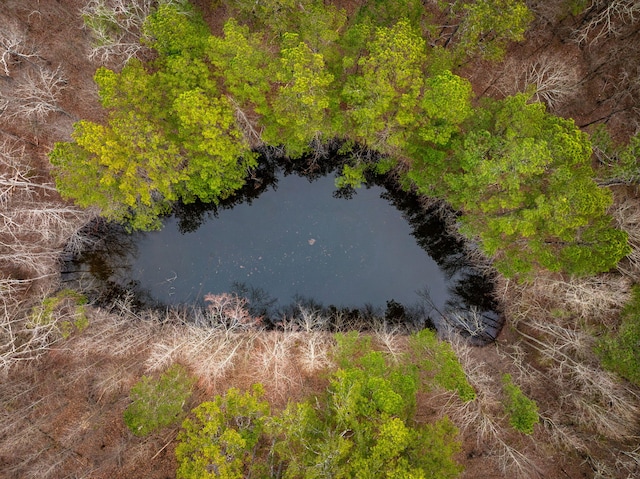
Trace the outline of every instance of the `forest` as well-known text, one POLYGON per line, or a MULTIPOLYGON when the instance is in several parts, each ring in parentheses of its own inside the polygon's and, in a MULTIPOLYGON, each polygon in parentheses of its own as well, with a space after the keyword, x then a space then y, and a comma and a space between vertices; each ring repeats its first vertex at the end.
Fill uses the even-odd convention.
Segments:
POLYGON ((0 296, 2 300, 0 468, 10 477, 273 478, 363 477, 442 478, 508 477, 631 478, 640 475, 640 163, 640 3, 636 0, 334 0, 45 0, 35 3, 6 0, 0 7, 0 296), (496 342, 476 347, 477 325, 452 318, 440 330, 403 328, 377 316, 367 326, 302 305, 275 328, 266 328, 245 297, 231 292, 205 295, 203 310, 140 308, 126 291, 108 301, 94 302, 82 287, 71 289, 60 281, 60 262, 94 243, 101 225, 117 223, 129 231, 155 231, 180 204, 217 203, 233 198, 269 157, 313 172, 325 169, 337 151, 341 159, 335 188, 358 190, 371 175, 383 175, 404 191, 419 195, 427 208, 437 205, 452 232, 495 285, 495 300, 505 324, 496 342))

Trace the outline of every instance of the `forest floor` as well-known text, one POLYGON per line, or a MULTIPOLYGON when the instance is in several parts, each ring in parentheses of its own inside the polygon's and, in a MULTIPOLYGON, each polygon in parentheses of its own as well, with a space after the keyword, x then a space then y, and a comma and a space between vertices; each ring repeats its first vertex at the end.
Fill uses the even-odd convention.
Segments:
MULTIPOLYGON (((50 347, 36 360, 19 362, 1 379, 0 476, 10 478, 174 478, 176 427, 145 438, 134 437, 127 429, 122 418, 130 387, 142 376, 161 368, 160 354, 176 346, 177 323, 159 324, 124 308, 112 312, 89 307, 90 328, 50 347)), ((537 400, 544 421, 530 438, 514 433, 483 439, 474 426, 462 431, 463 449, 458 458, 465 468, 464 478, 539 477, 543 478, 640 477, 639 452, 627 438, 602 433, 606 428, 589 428, 582 423, 571 424, 571 410, 563 416, 556 408, 573 408, 581 389, 557 391, 555 379, 545 376, 549 358, 524 342, 520 333, 533 330, 519 321, 531 311, 550 318, 554 307, 564 303, 580 320, 595 313, 579 310, 587 296, 606 296, 594 310, 612 325, 631 285, 640 275, 631 265, 626 274, 614 273, 584 287, 579 299, 570 297, 572 284, 565 278, 550 276, 539 280, 549 293, 499 280, 500 298, 509 322, 494 345, 481 348, 463 348, 469 365, 475 364, 478 384, 486 386, 487 407, 496 405, 491 391, 503 373, 531 377, 524 390, 537 400), (510 461, 509 454, 524 456, 510 461)), ((498 65, 478 60, 462 66, 461 74, 470 79, 477 94, 499 97, 521 90, 527 71, 547 65, 564 73, 561 93, 553 98, 553 113, 574 119, 580 127, 606 122, 615 138, 623 141, 640 126, 640 86, 635 69, 640 66, 640 29, 600 40, 597 44, 578 44, 571 40, 582 19, 559 15, 555 1, 541 1, 532 3, 537 16, 525 42, 511 47, 504 61, 498 65)), ((0 25, 15 27, 25 33, 25 45, 34 52, 34 57, 11 64, 9 76, 0 71, 0 99, 7 97, 26 79, 34 62, 65 77, 56 98, 57 109, 42 117, 25 118, 0 114, 0 142, 20 142, 32 176, 50 184, 47 154, 56 141, 69 141, 73 123, 81 118, 100 122, 102 115, 93 76, 98 64, 87 59, 91 40, 79 13, 86 0, 4 0, 0 5, 0 25)), ((254 382, 263 382, 274 410, 282 409, 288 401, 299 400, 327 386, 320 367, 307 369, 295 362, 308 338, 300 335, 290 341, 274 334, 261 338, 251 336, 235 338, 244 344, 228 371, 211 371, 206 368, 221 359, 202 353, 178 357, 204 372, 190 405, 194 405, 233 386, 243 388, 254 382)), ((55 271, 62 244, 54 244, 45 259, 47 272, 18 292, 21 311, 27 310, 57 288, 55 271)), ((424 421, 444 414, 452 398, 438 392, 419 397, 418 418, 424 421)), ((222 16, 207 0, 195 1, 214 30, 221 30, 222 16)), ((36 191, 35 198, 45 204, 65 205, 52 191, 36 191)), ((637 203, 636 191, 626 188, 618 190, 617 197, 637 203)), ((11 273, 28 280, 26 269, 18 265, 11 273)), ((87 217, 81 215, 68 220, 79 227, 87 217)), ((358 1, 345 0, 344 5, 351 12, 358 1)), ((402 338, 391 343, 402 349, 402 338)))

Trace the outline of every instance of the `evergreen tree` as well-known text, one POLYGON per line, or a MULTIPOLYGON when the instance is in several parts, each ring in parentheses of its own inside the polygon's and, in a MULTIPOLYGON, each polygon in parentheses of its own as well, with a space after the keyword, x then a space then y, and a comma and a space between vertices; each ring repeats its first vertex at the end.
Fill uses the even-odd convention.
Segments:
POLYGON ((516 95, 490 104, 476 112, 475 121, 453 146, 454 151, 448 162, 430 164, 428 156, 415 161, 409 174, 422 192, 441 196, 464 213, 461 219, 463 231, 470 237, 479 237, 484 252, 497 259, 497 266, 507 275, 529 272, 535 264, 551 270, 582 274, 591 274, 608 270, 629 252, 625 233, 613 228, 606 212, 612 201, 609 191, 599 188, 593 179, 594 174, 590 165, 591 149, 589 138, 570 121, 548 114, 541 103, 530 104, 526 95, 516 95), (435 166, 437 171, 428 171, 435 166))
POLYGON ((133 229, 151 229, 160 227, 159 217, 169 211, 172 203, 179 199, 190 201, 196 198, 206 201, 215 201, 229 195, 243 185, 247 169, 255 164, 255 156, 237 125, 232 107, 219 93, 204 56, 209 34, 203 20, 193 11, 186 12, 174 6, 164 5, 146 21, 145 28, 149 43, 160 54, 151 71, 134 59, 119 73, 100 67, 95 76, 102 104, 109 112, 106 126, 84 121, 76 123, 73 136, 75 144, 57 143, 50 157, 60 192, 83 206, 98 205, 108 219, 127 223, 133 229))

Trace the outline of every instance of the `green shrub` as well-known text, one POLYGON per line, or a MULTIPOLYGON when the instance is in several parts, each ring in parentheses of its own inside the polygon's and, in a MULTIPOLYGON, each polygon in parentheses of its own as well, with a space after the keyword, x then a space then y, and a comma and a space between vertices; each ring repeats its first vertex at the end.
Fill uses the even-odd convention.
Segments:
POLYGON ((75 331, 82 331, 89 325, 89 321, 86 311, 86 306, 87 300, 85 296, 77 292, 70 289, 63 289, 52 296, 45 298, 40 305, 34 307, 31 312, 30 325, 34 327, 37 326, 55 324, 61 336, 66 339, 75 331))
POLYGON ((144 436, 169 425, 179 420, 183 413, 183 405, 190 395, 194 380, 188 374, 182 366, 176 364, 172 366, 157 379, 144 376, 133 386, 130 392, 131 403, 123 413, 125 423, 132 433, 138 436, 144 436))
POLYGON ((298 403, 290 403, 284 411, 271 416, 268 403, 262 401, 263 387, 256 384, 252 391, 243 394, 232 388, 227 393, 197 407, 184 422, 176 451, 178 479, 203 479, 213 477, 232 479, 271 477, 293 479, 332 477, 377 479, 394 477, 406 479, 417 478, 451 479, 458 477, 463 468, 453 458, 460 450, 457 427, 447 418, 428 424, 417 423, 415 414, 418 386, 417 367, 412 364, 397 363, 382 352, 371 350, 371 336, 350 333, 337 335, 336 361, 344 364, 331 374, 329 386, 325 392, 298 403))
POLYGON ((503 389, 506 397, 505 402, 505 410, 509 417, 510 425, 515 429, 525 434, 532 434, 534 427, 539 421, 538 411, 536 402, 526 396, 518 386, 513 383, 510 373, 503 376, 503 389))
POLYGON ((371 336, 366 335, 362 335, 357 331, 351 331, 347 333, 335 333, 336 345, 333 351, 333 358, 338 367, 343 368, 351 367, 359 361, 361 357, 372 351, 371 336))
POLYGON ((475 390, 469 382, 462 367, 449 343, 439 340, 434 331, 426 329, 411 336, 410 340, 411 356, 408 360, 417 365, 422 374, 428 377, 423 379, 423 384, 428 384, 432 381, 449 391, 455 391, 462 400, 466 402, 474 400, 476 396, 475 390))
POLYGON ((175 450, 178 463, 177 479, 195 479, 217 477, 229 479, 241 479, 245 477, 266 477, 261 474, 262 465, 256 458, 256 449, 265 427, 265 420, 271 412, 268 403, 261 400, 264 391, 262 385, 256 383, 251 391, 241 394, 238 389, 232 388, 223 396, 216 396, 213 401, 202 403, 192 411, 193 416, 184 420, 182 430, 178 437, 179 443, 175 450))
POLYGON ((636 385, 640 386, 640 286, 634 287, 631 301, 627 304, 622 313, 622 323, 617 333, 610 334, 601 340, 596 349, 601 359, 603 367, 618 374, 636 385))

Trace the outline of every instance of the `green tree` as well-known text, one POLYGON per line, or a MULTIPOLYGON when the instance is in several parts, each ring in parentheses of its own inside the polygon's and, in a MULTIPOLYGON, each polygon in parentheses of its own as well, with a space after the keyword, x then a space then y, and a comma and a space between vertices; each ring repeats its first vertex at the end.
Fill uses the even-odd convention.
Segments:
POLYGON ((499 60, 504 56, 506 45, 512 41, 522 41, 529 24, 533 19, 533 15, 529 10, 524 2, 520 0, 476 0, 465 4, 457 8, 462 10, 462 19, 456 35, 455 55, 461 60, 471 55, 479 54, 486 59, 499 60))
POLYGON ((134 435, 144 436, 177 422, 182 417, 184 404, 190 395, 194 380, 190 377, 185 369, 179 365, 173 365, 157 379, 144 376, 133 386, 130 392, 130 397, 132 401, 123 413, 124 422, 134 435))
POLYGON ((132 59, 119 74, 101 67, 95 74, 102 104, 109 112, 106 126, 83 121, 74 126, 73 143, 57 143, 50 156, 59 190, 66 197, 73 199, 82 206, 98 206, 108 219, 126 223, 133 229, 154 229, 160 226, 160 216, 168 212, 175 200, 191 201, 196 198, 206 201, 215 201, 231 194, 243 184, 247 169, 255 165, 255 156, 237 125, 233 110, 226 99, 221 98, 204 56, 209 35, 202 19, 193 11, 185 11, 165 4, 146 20, 145 29, 150 43, 160 55, 151 69, 140 62, 132 59))
POLYGON ((183 428, 178 437, 179 442, 176 448, 176 457, 178 462, 177 479, 201 479, 210 478, 241 479, 257 472, 259 464, 253 459, 265 426, 265 419, 270 415, 269 404, 261 400, 264 393, 262 385, 254 385, 252 389, 243 394, 236 388, 229 389, 225 396, 216 396, 213 401, 204 402, 194 409, 191 416, 183 421, 183 428))
POLYGON ((506 275, 526 274, 536 265, 552 270, 584 275, 607 271, 629 252, 625 233, 614 228, 606 212, 612 201, 610 192, 597 186, 591 166, 591 147, 588 137, 571 121, 548 114, 541 103, 527 103, 527 96, 520 94, 478 109, 464 134, 452 144, 453 154, 444 162, 445 155, 427 155, 414 161, 408 174, 422 193, 440 196, 464 213, 460 220, 463 232, 473 238, 480 238, 483 251, 496 259, 496 266, 506 275))
POLYGON ((456 439, 457 429, 446 419, 427 425, 414 424, 413 419, 417 386, 415 375, 390 366, 380 352, 370 352, 357 359, 353 366, 334 372, 324 404, 318 400, 290 406, 277 421, 277 428, 284 435, 275 447, 276 454, 286 463, 285 478, 349 477, 383 478, 388 477, 419 478, 456 478, 462 468, 451 458, 460 448, 456 439))
POLYGON ((73 135, 75 143, 57 143, 50 156, 58 188, 63 196, 72 198, 82 206, 99 206, 104 216, 111 220, 130 223, 134 229, 147 229, 156 225, 158 216, 169 210, 169 202, 177 198, 173 189, 176 183, 187 179, 177 167, 181 162, 179 147, 163 134, 163 125, 156 120, 162 109, 162 92, 153 76, 148 74, 140 62, 133 59, 119 75, 102 67, 96 72, 95 79, 99 86, 102 104, 111 111, 108 125, 104 126, 86 121, 75 123, 73 135))
POLYGON ((228 195, 243 186, 248 168, 255 165, 257 154, 250 151, 248 144, 236 123, 232 106, 226 97, 212 97, 202 90, 190 90, 181 94, 174 103, 173 109, 179 120, 179 143, 183 152, 187 153, 189 160, 185 168, 185 173, 188 179, 184 185, 184 190, 179 190, 183 200, 199 199, 205 201, 215 201, 228 195))
POLYGON ((413 26, 418 27, 426 12, 422 0, 396 0, 391 4, 381 1, 361 2, 360 6, 355 15, 357 22, 371 22, 382 27, 391 27, 403 18, 408 20, 413 26))
POLYGON ((311 5, 300 11, 299 19, 296 23, 295 30, 291 30, 299 33, 301 41, 305 42, 314 53, 320 53, 327 59, 328 63, 334 64, 335 63, 340 64, 341 60, 337 45, 345 30, 347 23, 347 16, 344 9, 335 7, 334 5, 326 5, 322 2, 317 1, 311 5))
POLYGON ((426 51, 425 42, 406 20, 401 20, 391 28, 376 28, 374 38, 368 46, 369 54, 361 57, 357 60, 358 72, 349 76, 343 90, 343 97, 348 106, 348 117, 353 125, 352 129, 355 139, 370 147, 386 153, 403 146, 411 129, 416 126, 420 113, 418 107, 422 90, 424 86, 424 71, 426 51))
POLYGON ((592 141, 599 163, 597 171, 600 184, 611 185, 623 184, 627 185, 636 184, 640 181, 640 132, 632 136, 627 143, 618 144, 614 142, 604 125, 598 125, 591 134, 592 141))
POLYGON ((425 329, 410 336, 409 343, 411 355, 407 360, 417 366, 420 372, 422 387, 429 387, 434 383, 450 391, 455 391, 462 400, 467 402, 476 399, 475 390, 468 381, 465 373, 462 367, 449 343, 439 340, 435 332, 429 329, 425 329))
POLYGON ((336 112, 335 102, 330 92, 334 77, 327 71, 323 55, 313 52, 306 43, 299 41, 299 34, 286 33, 280 59, 280 64, 274 76, 278 84, 277 92, 272 102, 272 115, 265 126, 263 137, 270 144, 284 143, 288 155, 293 158, 299 157, 308 152, 312 141, 332 137, 334 131, 331 121, 337 118, 331 117, 330 112, 336 112))
POLYGON ((600 357, 603 365, 608 370, 613 371, 634 384, 640 386, 640 287, 636 285, 633 289, 631 299, 622 311, 621 318, 621 323, 617 331, 606 334, 598 343, 596 350, 600 357))
POLYGON ((226 22, 223 29, 224 33, 223 37, 210 36, 208 46, 207 55, 214 68, 214 74, 222 78, 225 89, 245 112, 252 111, 261 115, 268 114, 267 95, 271 88, 270 81, 271 64, 277 61, 262 46, 263 36, 260 32, 251 34, 248 27, 239 25, 233 17, 226 22))
POLYGON ((297 403, 292 403, 280 414, 271 417, 268 404, 262 400, 263 390, 260 384, 242 395, 237 389, 230 389, 225 396, 220 396, 195 408, 184 422, 176 452, 179 467, 177 477, 182 479, 216 477, 236 478, 247 477, 317 478, 324 477, 361 477, 371 479, 395 477, 408 478, 453 478, 459 475, 461 468, 452 457, 460 450, 456 427, 446 418, 429 425, 415 422, 416 394, 418 387, 417 367, 411 363, 403 365, 387 359, 383 353, 371 350, 371 337, 351 333, 336 336, 338 345, 335 355, 340 368, 331 375, 330 384, 325 394, 297 403))
POLYGON ((417 131, 420 140, 439 146, 444 146, 448 145, 452 137, 460 131, 460 125, 472 115, 471 99, 473 95, 470 82, 448 71, 444 70, 426 79, 424 93, 420 102, 421 112, 420 117, 424 122, 417 131))

